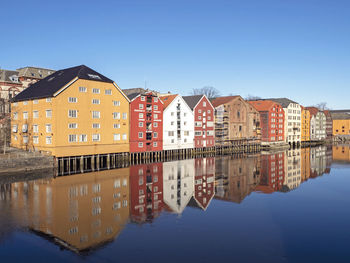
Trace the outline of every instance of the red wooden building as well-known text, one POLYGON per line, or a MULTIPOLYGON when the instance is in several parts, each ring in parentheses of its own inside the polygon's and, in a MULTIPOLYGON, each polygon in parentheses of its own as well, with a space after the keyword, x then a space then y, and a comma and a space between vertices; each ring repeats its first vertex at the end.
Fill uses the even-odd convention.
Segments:
POLYGON ((281 143, 285 142, 285 126, 284 128, 285 120, 285 115, 283 107, 279 104, 273 101, 267 100, 258 100, 254 101, 247 101, 252 105, 259 111, 260 117, 261 136, 261 140, 262 144, 281 143))
POLYGON ((132 222, 138 223, 142 223, 151 222, 159 216, 164 207, 163 198, 163 163, 152 163, 150 164, 146 164, 131 166, 130 169, 130 214, 132 222))
POLYGON ((205 95, 195 95, 193 96, 183 96, 183 98, 188 105, 192 110, 194 114, 194 147, 197 148, 211 147, 215 146, 214 108, 211 103, 205 95))
POLYGON ((130 100, 130 152, 133 153, 138 152, 159 151, 163 151, 163 102, 153 92, 149 91, 145 91, 143 92, 139 92, 128 94, 127 95, 130 100))
POLYGON ((280 153, 268 155, 261 155, 261 174, 259 186, 255 190, 268 194, 277 191, 281 191, 284 184, 285 176, 285 156, 284 152, 280 152, 280 153))

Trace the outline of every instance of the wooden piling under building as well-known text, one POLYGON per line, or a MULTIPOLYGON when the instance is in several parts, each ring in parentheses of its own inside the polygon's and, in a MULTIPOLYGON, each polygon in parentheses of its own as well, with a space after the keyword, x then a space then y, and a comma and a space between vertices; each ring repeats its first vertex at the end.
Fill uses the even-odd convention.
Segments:
POLYGON ((256 153, 260 152, 261 148, 260 142, 251 142, 247 140, 238 140, 240 141, 235 141, 227 145, 211 147, 179 149, 150 152, 120 153, 99 154, 93 155, 60 157, 56 158, 58 170, 57 176, 88 172, 89 172, 126 167, 130 165, 134 165, 157 162, 162 162, 195 158, 212 157, 222 155, 233 155, 249 153, 256 153))

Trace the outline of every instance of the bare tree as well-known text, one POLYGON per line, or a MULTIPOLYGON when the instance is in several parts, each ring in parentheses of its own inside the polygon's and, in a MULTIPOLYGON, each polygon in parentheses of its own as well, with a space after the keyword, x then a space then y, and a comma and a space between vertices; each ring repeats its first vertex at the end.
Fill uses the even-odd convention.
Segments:
POLYGON ((246 98, 245 96, 245 100, 258 100, 263 99, 261 97, 252 95, 250 94, 248 94, 246 98))
POLYGON ((314 106, 318 108, 318 109, 323 111, 324 110, 329 110, 329 108, 327 106, 327 102, 322 102, 317 104, 314 106))
POLYGON ((211 86, 205 86, 205 87, 198 89, 193 89, 191 93, 191 95, 206 95, 209 99, 214 98, 220 96, 220 92, 215 88, 211 86))

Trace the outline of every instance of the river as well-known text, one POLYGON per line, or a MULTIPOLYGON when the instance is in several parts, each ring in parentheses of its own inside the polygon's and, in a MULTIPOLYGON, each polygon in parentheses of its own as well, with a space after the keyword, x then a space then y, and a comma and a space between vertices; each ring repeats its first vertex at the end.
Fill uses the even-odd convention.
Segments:
POLYGON ((264 152, 255 155, 219 156, 131 166, 126 168, 34 180, 0 185, 0 262, 293 262, 349 262, 350 226, 350 150, 348 145, 334 146, 323 146, 272 153, 264 152))

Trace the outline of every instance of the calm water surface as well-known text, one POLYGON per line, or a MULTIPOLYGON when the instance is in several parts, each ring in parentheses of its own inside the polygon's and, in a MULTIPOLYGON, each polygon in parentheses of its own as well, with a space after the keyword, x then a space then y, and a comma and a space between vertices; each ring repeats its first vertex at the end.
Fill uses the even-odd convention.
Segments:
POLYGON ((213 157, 134 166, 126 168, 0 185, 0 262, 195 262, 350 262, 350 154, 348 146, 332 146, 256 155, 213 157))

